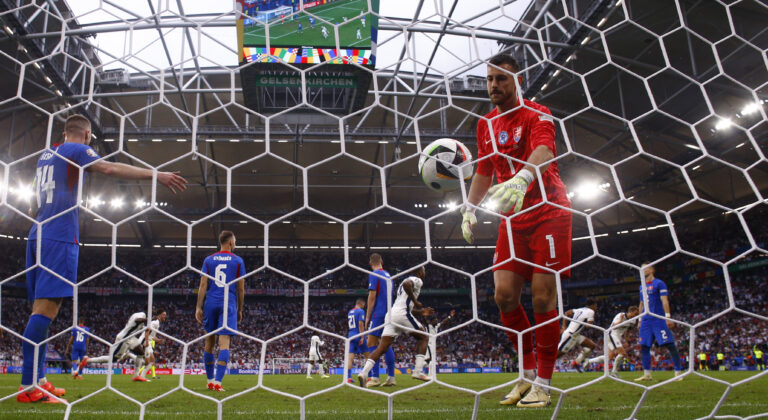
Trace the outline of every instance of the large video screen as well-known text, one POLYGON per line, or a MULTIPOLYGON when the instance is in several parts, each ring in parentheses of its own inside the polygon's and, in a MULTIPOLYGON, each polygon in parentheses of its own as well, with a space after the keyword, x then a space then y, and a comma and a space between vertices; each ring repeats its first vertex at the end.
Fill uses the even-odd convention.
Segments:
POLYGON ((301 11, 300 0, 237 0, 243 12, 237 22, 241 62, 284 63, 304 63, 308 64, 325 63, 344 64, 353 63, 369 66, 375 66, 375 53, 378 23, 378 10, 379 0, 372 1, 372 9, 369 9, 368 0, 327 0, 303 1, 304 9, 301 11), (337 49, 336 39, 337 32, 339 44, 337 49))

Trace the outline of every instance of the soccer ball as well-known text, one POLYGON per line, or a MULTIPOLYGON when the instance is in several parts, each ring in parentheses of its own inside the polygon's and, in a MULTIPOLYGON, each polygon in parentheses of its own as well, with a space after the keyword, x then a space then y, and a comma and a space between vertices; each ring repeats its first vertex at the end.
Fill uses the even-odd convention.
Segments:
POLYGON ((450 138, 442 138, 430 143, 423 151, 418 163, 419 173, 425 185, 434 191, 441 192, 446 192, 458 189, 462 181, 471 179, 473 172, 472 156, 468 148, 458 141, 450 138))

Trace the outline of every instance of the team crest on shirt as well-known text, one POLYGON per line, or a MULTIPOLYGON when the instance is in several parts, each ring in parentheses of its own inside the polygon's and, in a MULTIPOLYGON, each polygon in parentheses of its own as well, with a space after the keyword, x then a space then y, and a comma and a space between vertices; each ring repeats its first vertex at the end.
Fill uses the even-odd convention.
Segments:
POLYGON ((498 138, 498 144, 502 145, 506 144, 509 138, 509 136, 507 132, 505 131, 501 131, 498 138))
POLYGON ((513 132, 513 139, 515 143, 518 143, 520 141, 522 133, 522 126, 519 126, 515 128, 513 132))
POLYGON ((87 154, 92 157, 97 157, 97 155, 96 153, 93 149, 89 148, 86 151, 87 154))

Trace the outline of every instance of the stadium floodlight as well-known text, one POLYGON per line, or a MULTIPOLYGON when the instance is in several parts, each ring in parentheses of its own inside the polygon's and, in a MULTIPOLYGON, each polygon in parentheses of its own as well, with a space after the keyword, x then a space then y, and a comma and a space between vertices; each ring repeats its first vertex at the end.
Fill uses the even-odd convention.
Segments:
POLYGON ((493 211, 497 210, 498 206, 497 202, 495 201, 486 201, 482 206, 489 210, 493 211))
POLYGON ((602 192, 606 192, 609 187, 610 187, 610 183, 605 183, 599 184, 594 181, 585 181, 580 184, 570 193, 569 192, 569 197, 573 197, 576 196, 580 199, 589 200, 593 199, 598 196, 602 192))
POLYGON ((715 128, 715 130, 720 131, 724 130, 732 126, 733 124, 730 118, 722 118, 716 123, 715 128))
POLYGON ((19 182, 18 187, 8 190, 15 195, 15 196, 24 201, 29 201, 34 194, 34 192, 31 186, 20 183, 19 182))
POLYGON ((94 208, 98 207, 102 204, 104 204, 104 200, 103 202, 99 197, 91 197, 89 198, 88 199, 87 206, 90 207, 94 208))
POLYGON ((138 208, 140 208, 144 206, 145 204, 145 202, 141 199, 137 199, 135 203, 135 207, 138 208))
POLYGON ((457 208, 457 206, 456 202, 452 201, 447 203, 447 207, 449 210, 453 210, 457 208))
POLYGON ((115 198, 110 201, 110 206, 113 208, 121 208, 123 205, 124 204, 123 199, 118 197, 119 198, 115 198))
POLYGON ((751 103, 744 106, 739 114, 744 115, 749 115, 758 112, 761 106, 761 104, 757 102, 753 103, 751 103))

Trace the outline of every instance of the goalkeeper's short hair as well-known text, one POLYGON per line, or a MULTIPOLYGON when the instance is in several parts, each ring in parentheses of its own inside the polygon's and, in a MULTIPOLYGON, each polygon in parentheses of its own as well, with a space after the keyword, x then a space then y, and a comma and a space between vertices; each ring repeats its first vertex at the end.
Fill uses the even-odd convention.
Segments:
POLYGON ((500 66, 506 64, 510 66, 515 73, 519 72, 521 68, 517 61, 512 55, 504 53, 500 53, 492 57, 489 61, 489 63, 496 66, 500 66))

